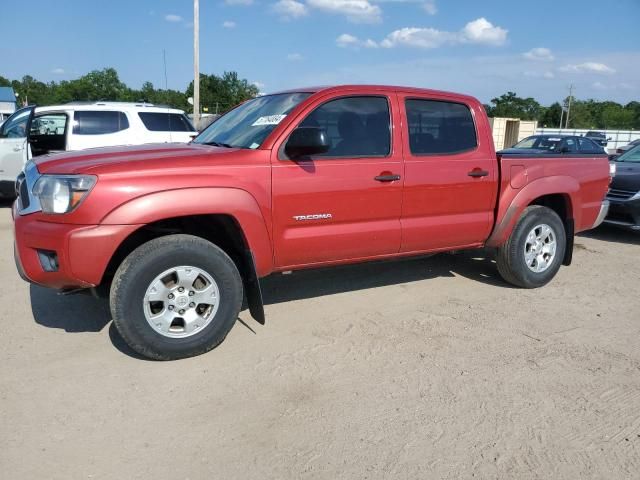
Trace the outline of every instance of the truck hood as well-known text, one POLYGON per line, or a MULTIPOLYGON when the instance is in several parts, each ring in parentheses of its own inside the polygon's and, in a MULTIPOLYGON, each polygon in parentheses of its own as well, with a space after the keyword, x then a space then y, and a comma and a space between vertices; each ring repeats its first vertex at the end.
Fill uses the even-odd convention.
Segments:
POLYGON ((230 160, 233 153, 246 150, 231 148, 216 147, 198 144, 163 143, 134 146, 129 146, 98 148, 89 149, 80 151, 59 153, 37 157, 33 160, 41 174, 97 174, 118 171, 136 171, 151 168, 178 167, 182 165, 205 160, 210 164, 212 155, 216 155, 216 160, 230 160))

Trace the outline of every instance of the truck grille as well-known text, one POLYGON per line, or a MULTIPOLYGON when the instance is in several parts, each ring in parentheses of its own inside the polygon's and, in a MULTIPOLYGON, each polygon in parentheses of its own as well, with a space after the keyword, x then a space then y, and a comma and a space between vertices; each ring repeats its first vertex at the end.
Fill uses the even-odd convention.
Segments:
POLYGON ((626 200, 634 196, 638 192, 629 190, 619 189, 615 189, 611 188, 607 194, 607 198, 614 200, 626 200))

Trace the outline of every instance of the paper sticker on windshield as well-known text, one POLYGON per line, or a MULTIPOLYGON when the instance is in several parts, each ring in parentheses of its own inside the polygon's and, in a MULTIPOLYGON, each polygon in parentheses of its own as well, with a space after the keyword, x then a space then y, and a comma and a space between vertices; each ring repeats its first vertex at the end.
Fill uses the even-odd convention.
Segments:
POLYGON ((561 138, 550 138, 547 140, 551 141, 555 141, 553 142, 560 141, 561 141, 561 138))
POLYGON ((286 116, 286 114, 280 114, 282 115, 277 115, 263 116, 258 118, 251 126, 274 125, 278 125, 286 116))

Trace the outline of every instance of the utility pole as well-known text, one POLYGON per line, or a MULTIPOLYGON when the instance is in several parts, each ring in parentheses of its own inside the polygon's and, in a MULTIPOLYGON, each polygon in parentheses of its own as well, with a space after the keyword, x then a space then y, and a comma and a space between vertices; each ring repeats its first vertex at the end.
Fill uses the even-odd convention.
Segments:
POLYGON ((572 99, 573 85, 572 83, 569 87, 569 91, 568 104, 567 113, 565 123, 565 128, 569 128, 568 127, 570 116, 570 114, 572 99))
POLYGON ((194 79, 193 102, 193 122, 197 129, 200 123, 200 85, 199 62, 199 0, 194 0, 194 56, 194 79))

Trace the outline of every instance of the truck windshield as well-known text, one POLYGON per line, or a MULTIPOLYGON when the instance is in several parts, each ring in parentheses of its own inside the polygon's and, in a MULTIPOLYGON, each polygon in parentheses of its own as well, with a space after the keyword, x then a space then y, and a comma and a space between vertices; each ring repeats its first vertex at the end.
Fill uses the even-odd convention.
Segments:
POLYGON ((640 163, 640 145, 637 146, 629 150, 621 155, 615 160, 619 162, 627 162, 640 163))
POLYGON ((234 148, 242 148, 255 149, 259 147, 266 138, 287 115, 294 108, 312 94, 299 92, 263 96, 247 101, 224 115, 213 123, 192 142, 200 144, 206 144, 234 148))

